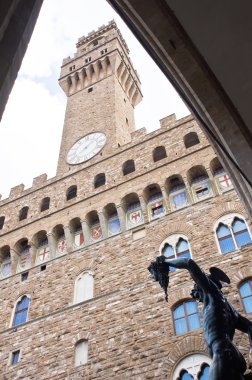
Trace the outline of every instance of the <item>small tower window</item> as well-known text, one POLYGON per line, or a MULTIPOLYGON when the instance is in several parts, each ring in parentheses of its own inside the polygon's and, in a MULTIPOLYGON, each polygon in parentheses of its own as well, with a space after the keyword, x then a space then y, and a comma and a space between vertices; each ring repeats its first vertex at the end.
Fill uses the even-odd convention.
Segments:
POLYGON ((100 51, 102 52, 100 52, 102 56, 103 55, 107 53, 107 48, 104 49, 100 51))
POLYGON ((40 211, 42 212, 49 209, 50 203, 50 199, 49 197, 45 197, 42 201, 41 203, 41 207, 40 211))
POLYGON ((20 360, 20 350, 15 350, 17 351, 12 352, 11 357, 11 365, 13 365, 17 364, 20 360))
POLYGON ((66 197, 67 201, 72 199, 76 197, 77 197, 77 187, 78 186, 74 185, 72 186, 67 190, 66 197))
POLYGON ((86 340, 81 340, 77 342, 75 346, 75 366, 86 364, 88 360, 88 341, 86 340))
POLYGON ((94 181, 94 187, 97 188, 104 185, 106 181, 106 178, 104 173, 99 173, 101 174, 96 175, 94 181))
POLYGON ((184 144, 186 148, 189 148, 200 143, 198 136, 196 132, 191 132, 187 134, 184 137, 184 144))
POLYGON ((89 93, 93 91, 93 87, 89 87, 87 91, 89 92, 87 93, 89 93))
POLYGON ((0 230, 2 230, 4 225, 5 217, 6 216, 1 216, 0 219, 0 230))
POLYGON ((21 274, 21 282, 24 282, 28 280, 28 278, 29 272, 25 272, 21 274))
POLYGON ((135 171, 135 165, 134 160, 130 160, 126 161, 123 165, 123 175, 126 175, 131 173, 135 171))
POLYGON ((19 221, 21 221, 27 218, 28 214, 29 207, 27 206, 23 207, 19 212, 19 221))
POLYGON ((156 162, 163 159, 167 157, 166 151, 164 146, 158 146, 160 147, 156 147, 153 152, 153 161, 156 162))
POLYGON ((91 61, 91 57, 89 57, 85 59, 85 63, 89 63, 91 61))
POLYGON ((89 272, 85 272, 80 275, 77 279, 75 283, 75 292, 74 296, 75 300, 74 299, 75 303, 79 303, 87 300, 93 298, 94 280, 93 274, 89 272))

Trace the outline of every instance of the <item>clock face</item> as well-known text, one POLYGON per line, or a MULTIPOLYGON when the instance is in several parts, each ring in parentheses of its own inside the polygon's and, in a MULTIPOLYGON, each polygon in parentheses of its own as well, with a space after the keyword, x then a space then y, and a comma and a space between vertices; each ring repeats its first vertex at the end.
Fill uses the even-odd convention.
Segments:
POLYGON ((97 154, 104 146, 106 142, 106 137, 104 133, 96 132, 92 133, 85 136, 79 140, 72 146, 67 155, 67 162, 70 164, 74 165, 79 164, 88 160, 97 154))

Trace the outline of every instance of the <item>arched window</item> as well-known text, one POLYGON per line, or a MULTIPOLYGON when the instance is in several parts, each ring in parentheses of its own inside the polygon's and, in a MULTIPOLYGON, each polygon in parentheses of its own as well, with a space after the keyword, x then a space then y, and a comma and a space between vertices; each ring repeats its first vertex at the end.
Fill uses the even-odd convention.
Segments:
POLYGON ((10 276, 11 274, 11 262, 10 247, 6 245, 1 248, 0 249, 0 278, 4 278, 10 276))
POLYGON ((40 211, 42 212, 49 209, 50 205, 50 197, 46 197, 42 200, 41 205, 40 211))
POLYGON ((239 289, 240 295, 242 299, 244 309, 247 314, 252 313, 252 279, 249 279, 241 285, 239 289))
POLYGON ((93 298, 94 278, 92 273, 90 272, 85 272, 78 276, 75 283, 75 294, 74 298, 75 303, 77 303, 85 301, 89 299, 93 298))
POLYGON ((109 203, 111 204, 106 205, 103 210, 103 214, 105 217, 106 222, 107 226, 108 234, 110 236, 114 235, 120 232, 121 230, 121 225, 118 214, 116 206, 114 203, 109 203))
POLYGON ((178 380, 208 380, 209 372, 209 368, 210 368, 208 364, 204 363, 200 371, 200 373, 196 376, 198 377, 193 377, 188 371, 183 369, 181 372, 179 377, 178 380))
POLYGON ((235 240, 236 243, 239 248, 243 246, 252 242, 251 239, 251 238, 246 225, 244 221, 238 218, 235 218, 232 224, 232 229, 234 234, 235 240))
POLYGON ((232 230, 225 225, 221 223, 220 223, 218 228, 217 231, 216 231, 220 247, 222 253, 226 253, 230 252, 235 251, 235 246, 233 237, 231 231, 232 230))
POLYGON ((70 230, 72 234, 74 246, 74 248, 78 248, 83 245, 84 245, 84 236, 81 223, 80 218, 75 218, 71 220, 69 224, 70 230))
POLYGON ((189 204, 189 200, 185 185, 183 180, 181 176, 177 175, 172 177, 167 180, 168 186, 168 192, 171 204, 172 209, 176 210, 183 207, 187 206, 189 204))
POLYGON ((147 186, 144 190, 143 194, 148 206, 148 214, 149 220, 152 220, 160 217, 164 215, 165 213, 165 207, 162 193, 159 185, 157 184, 153 184, 148 186, 147 186))
POLYGON ((60 224, 60 225, 55 226, 52 231, 53 233, 55 243, 56 247, 56 256, 57 256, 68 253, 67 252, 67 245, 64 228, 63 229, 63 225, 60 224))
POLYGON ((190 183, 192 191, 193 197, 195 201, 199 201, 208 197, 212 195, 212 191, 210 182, 207 171, 206 170, 202 165, 198 165, 191 168, 190 169, 187 176, 188 178, 188 182, 190 183))
POLYGON ((97 188, 104 185, 106 182, 106 178, 104 173, 99 173, 101 174, 96 175, 94 181, 94 188, 97 188))
POLYGON ((122 199, 123 210, 124 208, 126 219, 126 224, 128 229, 133 228, 138 225, 143 223, 144 219, 140 201, 138 196, 136 193, 132 193, 127 195, 122 199))
POLYGON ((27 206, 23 207, 19 212, 19 221, 23 220, 27 218, 28 214, 29 207, 27 206))
POLYGON ((0 230, 2 230, 4 225, 5 217, 6 216, 1 216, 0 219, 0 230))
POLYGON ((75 366, 86 364, 88 360, 88 341, 86 340, 79 340, 75 345, 75 366))
POLYGON ((186 370, 182 370, 180 375, 179 380, 194 380, 193 376, 190 375, 186 370))
POLYGON ((27 320, 28 310, 30 301, 28 297, 27 296, 23 296, 19 302, 17 303, 15 311, 13 321, 13 325, 11 326, 16 326, 26 322, 27 320))
POLYGON ((90 237, 92 241, 96 241, 100 240, 103 236, 102 235, 102 230, 100 222, 99 216, 96 210, 93 210, 86 215, 86 219, 89 226, 90 232, 90 237))
POLYGON ((180 361, 175 370, 173 374, 172 380, 207 380, 208 378, 209 369, 211 362, 211 360, 207 355, 199 353, 196 353, 191 355, 187 356, 180 361))
POLYGON ((243 218, 235 214, 230 214, 221 218, 216 229, 216 233, 220 249, 223 254, 227 253, 232 252, 248 244, 252 243, 251 236, 247 226, 243 218))
POLYGON ((210 369, 209 365, 204 363, 202 366, 201 370, 198 376, 198 380, 208 380, 209 372, 209 367, 210 369))
MULTIPOLYGON (((191 258, 191 254, 190 250, 189 243, 185 235, 174 234, 169 237, 163 241, 160 247, 160 253, 166 257, 167 258, 171 259, 180 257, 191 258)), ((177 269, 172 267, 171 266, 170 271, 173 271, 177 269)))
POLYGON ((15 245, 15 250, 17 251, 18 255, 18 259, 17 272, 19 272, 28 269, 30 266, 30 261, 31 263, 30 256, 30 246, 28 243, 27 237, 22 239, 20 239, 15 245))
POLYGON ((184 240, 185 239, 180 238, 176 246, 176 256, 179 257, 184 257, 189 258, 191 257, 190 252, 188 241, 184 240))
POLYGON ((66 193, 66 197, 67 201, 72 199, 76 197, 77 195, 77 187, 78 186, 74 185, 70 187, 69 187, 66 193))
POLYGON ((166 150, 164 146, 158 146, 160 147, 156 147, 153 151, 153 161, 156 162, 163 159, 167 157, 166 150))
POLYGON ((216 156, 210 163, 210 167, 215 180, 215 182, 220 193, 222 193, 229 190, 233 188, 233 185, 229 176, 225 171, 218 159, 216 156))
POLYGON ((134 160, 130 160, 126 161, 123 165, 123 169, 122 167, 123 173, 123 175, 126 175, 131 173, 135 171, 135 165, 134 160))
POLYGON ((215 180, 217 184, 218 188, 220 192, 224 192, 232 188, 233 188, 233 186, 230 178, 223 168, 219 168, 221 169, 216 170, 214 174, 215 180))
POLYGON ((196 132, 191 132, 187 134, 184 137, 184 144, 186 148, 188 148, 200 143, 198 136, 196 132))
POLYGON ((34 236, 33 241, 36 247, 37 247, 36 260, 36 264, 39 264, 44 262, 50 260, 51 256, 50 251, 49 244, 46 231, 40 231, 34 236))
POLYGON ((184 333, 200 328, 201 325, 199 316, 198 309, 196 302, 194 301, 189 300, 181 303, 173 310, 173 316, 175 331, 176 335, 184 334, 184 333))

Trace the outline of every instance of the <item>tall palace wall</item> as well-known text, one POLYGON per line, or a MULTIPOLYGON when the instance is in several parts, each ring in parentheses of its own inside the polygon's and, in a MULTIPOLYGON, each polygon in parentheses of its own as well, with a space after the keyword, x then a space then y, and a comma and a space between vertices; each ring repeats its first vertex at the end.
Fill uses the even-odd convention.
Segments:
MULTIPOLYGON (((186 271, 178 270, 170 273, 169 298, 167 304, 159 286, 149 275, 147 267, 156 256, 164 253, 166 243, 174 246, 175 251, 182 240, 186 242, 191 256, 207 273, 211 266, 219 266, 231 279, 231 284, 223 290, 229 301, 241 314, 247 315, 239 290, 241 285, 252 278, 251 256, 251 223, 232 185, 202 131, 192 116, 177 120, 173 114, 160 121, 160 129, 150 133, 142 129, 130 133, 130 141, 98 154, 93 158, 64 172, 64 165, 60 165, 57 176, 48 180, 45 174, 34 179, 32 188, 25 190, 23 184, 11 189, 9 197, 0 202, 0 216, 3 223, 0 233, 1 296, 0 311, 0 378, 7 380, 24 379, 28 380, 127 379, 180 379, 178 369, 181 361, 191 357, 209 361, 204 342, 201 315, 200 326, 179 334, 175 332, 174 313, 176 306, 191 299, 192 280, 186 271), (243 220, 249 237, 246 245, 237 246, 232 252, 222 254, 216 232, 220 221, 232 228, 234 220, 243 220), (30 300, 24 323, 14 323, 18 303, 26 296, 30 300), (78 290, 78 282, 86 273, 89 277, 88 290, 78 290), (134 160, 135 169, 126 175, 123 171, 128 160, 134 160), (83 360, 78 358, 79 342, 84 342, 83 360), (49 198, 49 208, 41 212, 42 200, 49 198), (19 361, 12 364, 14 352, 19 352, 19 361), (94 178, 104 173, 103 181, 96 183, 94 178), (186 147, 192 138, 193 145, 186 147)), ((238 333, 234 341, 248 360, 248 338, 238 333)), ((120 119, 126 119, 123 111, 120 119)), ((94 85, 92 96, 97 92, 94 85)), ((79 133, 94 132, 93 129, 79 133)), ((200 363, 197 369, 200 377, 200 363)))

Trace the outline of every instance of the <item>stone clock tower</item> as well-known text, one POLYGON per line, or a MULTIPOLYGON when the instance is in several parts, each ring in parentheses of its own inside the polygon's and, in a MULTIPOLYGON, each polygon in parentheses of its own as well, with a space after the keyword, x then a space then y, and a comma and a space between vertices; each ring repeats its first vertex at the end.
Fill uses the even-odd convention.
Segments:
POLYGON ((67 57, 63 62, 59 83, 68 98, 57 172, 58 175, 63 175, 85 166, 88 161, 93 158, 94 162, 101 156, 108 156, 115 149, 131 141, 131 134, 134 130, 134 108, 141 100, 140 82, 137 73, 134 69, 128 56, 129 50, 116 24, 112 21, 106 26, 102 26, 98 31, 89 33, 87 37, 80 38, 77 44, 77 51, 73 58, 67 57))

